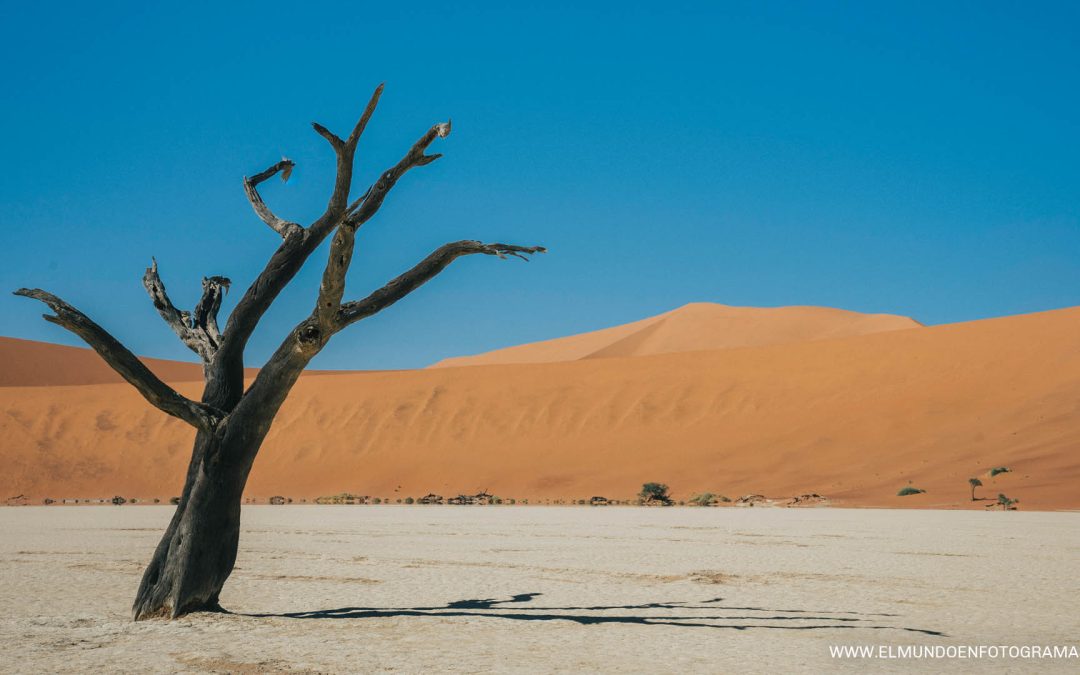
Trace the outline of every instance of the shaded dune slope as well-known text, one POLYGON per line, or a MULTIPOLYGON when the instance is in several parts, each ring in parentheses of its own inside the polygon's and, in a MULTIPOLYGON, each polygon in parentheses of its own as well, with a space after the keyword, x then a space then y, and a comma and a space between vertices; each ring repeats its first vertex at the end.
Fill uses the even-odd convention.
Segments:
MULTIPOLYGON (((120 383, 125 381, 93 351, 87 348, 73 347, 0 336, 0 387, 23 386, 45 386, 120 383)), ((144 363, 157 375, 164 380, 173 382, 202 381, 202 368, 199 364, 158 359, 144 358, 144 363)))

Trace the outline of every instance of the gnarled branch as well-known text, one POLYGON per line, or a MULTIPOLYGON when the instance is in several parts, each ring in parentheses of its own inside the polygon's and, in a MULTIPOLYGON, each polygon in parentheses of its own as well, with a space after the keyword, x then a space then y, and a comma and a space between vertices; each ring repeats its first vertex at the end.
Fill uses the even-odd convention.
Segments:
POLYGON ((478 241, 458 241, 440 247, 414 267, 363 299, 334 306, 341 296, 352 250, 354 228, 344 225, 338 229, 324 276, 318 303, 312 314, 293 328, 258 374, 233 413, 242 417, 249 411, 258 410, 272 418, 301 372, 333 335, 349 325, 389 307, 437 275, 456 259, 465 255, 482 254, 504 258, 512 256, 527 260, 528 255, 547 252, 542 246, 525 247, 498 243, 485 244, 478 241), (344 259, 335 258, 339 253, 348 253, 344 259))
POLYGON ((202 332, 208 340, 212 349, 216 352, 221 340, 221 336, 217 321, 217 317, 224 294, 228 292, 231 282, 229 278, 221 276, 203 277, 202 283, 203 292, 192 317, 192 326, 194 330, 202 332))
POLYGON ((259 184, 281 172, 283 182, 287 181, 296 163, 284 157, 283 159, 265 170, 251 177, 243 178, 244 189, 249 201, 258 217, 283 237, 287 238, 303 229, 299 224, 285 220, 275 215, 264 202, 257 189, 259 184))
POLYGON ((324 271, 314 314, 319 323, 328 331, 333 330, 345 288, 346 275, 350 266, 354 248, 356 228, 348 224, 343 224, 337 230, 332 241, 328 261, 324 271))
POLYGON ((118 373, 138 390, 147 401, 166 413, 184 420, 196 428, 211 431, 223 417, 222 413, 207 405, 193 401, 183 396, 162 381, 151 371, 128 349, 101 327, 75 308, 54 295, 39 289, 22 289, 15 291, 15 295, 36 299, 49 306, 56 315, 43 315, 46 320, 61 326, 82 338, 91 347, 118 373))
POLYGON ((200 336, 191 329, 190 322, 190 313, 178 310, 171 301, 160 278, 156 259, 152 257, 152 265, 146 269, 143 279, 143 283, 155 307, 164 320, 185 345, 193 351, 206 359, 206 346, 200 336))
POLYGON ((340 329, 362 319, 377 313, 406 296, 434 277, 459 257, 476 254, 492 255, 504 259, 508 256, 517 257, 527 261, 527 256, 537 253, 544 253, 548 250, 541 246, 525 247, 499 243, 487 244, 471 240, 466 240, 444 244, 411 269, 386 284, 363 299, 342 304, 337 317, 336 330, 340 329))
POLYGON ((367 221, 378 211, 386 195, 401 176, 412 167, 425 165, 437 159, 440 155, 424 155, 425 151, 436 138, 448 136, 451 128, 450 122, 436 124, 417 141, 401 161, 383 173, 378 181, 351 206, 347 204, 352 177, 355 148, 377 104, 383 89, 381 84, 373 94, 364 112, 347 139, 343 140, 321 125, 313 125, 318 133, 328 140, 337 153, 338 167, 334 190, 325 214, 301 232, 301 237, 287 237, 235 307, 225 327, 221 349, 232 358, 238 356, 264 313, 283 288, 291 281, 310 255, 335 229, 347 222, 355 228, 367 221))
POLYGON ((354 227, 358 227, 371 218, 379 209, 389 191, 404 174, 412 168, 429 164, 440 158, 441 154, 426 155, 425 151, 436 138, 445 138, 450 134, 453 124, 449 121, 435 124, 413 145, 405 156, 393 167, 383 172, 379 179, 365 192, 363 196, 350 205, 347 214, 346 222, 354 227))
POLYGON ((152 259, 152 266, 147 268, 143 278, 143 283, 155 307, 163 318, 185 345, 201 357, 204 363, 209 363, 220 345, 221 337, 217 322, 217 314, 220 308, 223 292, 227 290, 231 282, 227 277, 214 276, 203 279, 203 294, 193 314, 176 308, 169 298, 159 274, 156 259, 152 259))
POLYGON ((337 171, 334 188, 325 213, 312 227, 327 228, 337 225, 347 204, 351 187, 355 153, 359 140, 376 108, 385 86, 381 84, 376 87, 365 109, 348 137, 344 141, 319 123, 312 123, 313 128, 330 143, 337 157, 337 171))

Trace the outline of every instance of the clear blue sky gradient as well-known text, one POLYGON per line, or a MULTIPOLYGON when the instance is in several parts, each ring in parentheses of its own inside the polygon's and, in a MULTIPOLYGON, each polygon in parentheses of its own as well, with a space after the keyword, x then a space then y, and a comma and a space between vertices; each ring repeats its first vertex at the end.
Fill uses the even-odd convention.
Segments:
MULTIPOLYGON (((3 69, 0 283, 0 334, 78 345, 77 339, 38 318, 43 307, 5 292, 21 286, 39 286, 67 298, 142 355, 192 359, 152 309, 139 280, 152 254, 176 303, 192 307, 203 275, 224 274, 236 282, 226 311, 266 261, 278 238, 253 215, 239 181, 285 155, 298 162, 290 183, 268 182, 262 193, 278 214, 303 222, 321 212, 332 181, 332 154, 309 122, 347 132, 376 83, 388 88, 361 145, 355 190, 361 190, 433 123, 452 116, 455 132, 435 147, 445 158, 407 175, 360 237, 347 295, 358 297, 396 275, 444 241, 468 238, 549 246, 551 253, 527 264, 480 257, 463 260, 399 305, 338 335, 314 364, 327 369, 420 367, 443 357, 595 329, 652 315, 695 300, 758 306, 805 304, 904 314, 934 324, 1080 305, 1080 5, 1074 3, 535 3, 514 10, 505 3, 173 3, 20 3, 4 0, 0 22, 3 69)), ((258 365, 312 305, 326 251, 320 251, 269 313, 249 348, 248 365, 258 365)))

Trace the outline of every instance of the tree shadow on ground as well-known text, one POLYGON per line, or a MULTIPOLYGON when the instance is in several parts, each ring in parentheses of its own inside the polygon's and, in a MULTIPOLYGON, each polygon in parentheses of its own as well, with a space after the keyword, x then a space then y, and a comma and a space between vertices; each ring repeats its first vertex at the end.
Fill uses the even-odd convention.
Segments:
POLYGON ((892 624, 898 614, 837 611, 820 612, 812 610, 733 606, 722 605, 723 598, 714 598, 694 604, 683 602, 661 602, 640 604, 549 607, 522 606, 543 594, 534 592, 514 595, 507 599, 465 599, 438 606, 380 608, 372 607, 349 607, 301 612, 244 614, 250 617, 300 619, 356 619, 406 617, 484 617, 526 621, 568 621, 584 625, 609 624, 657 625, 736 630, 794 630, 798 631, 844 629, 895 630, 934 636, 945 636, 944 632, 892 624))

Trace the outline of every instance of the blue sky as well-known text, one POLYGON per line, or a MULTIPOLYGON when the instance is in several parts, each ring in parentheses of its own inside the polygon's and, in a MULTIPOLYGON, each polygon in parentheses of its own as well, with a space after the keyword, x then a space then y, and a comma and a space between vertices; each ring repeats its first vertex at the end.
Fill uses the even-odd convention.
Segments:
MULTIPOLYGON (((290 183, 267 183, 262 194, 279 215, 304 222, 322 209, 332 181, 332 155, 310 121, 347 132, 376 83, 387 82, 386 94, 361 144, 355 189, 361 190, 433 123, 452 116, 455 132, 436 147, 446 157, 407 176, 360 235, 347 295, 358 297, 396 275, 445 241, 467 238, 549 246, 551 253, 530 263, 467 258, 400 304, 338 335, 314 364, 324 368, 397 368, 421 366, 441 358, 623 323, 696 301, 762 306, 805 304, 904 314, 934 324, 1080 305, 1080 11, 1075 3, 534 3, 516 10, 503 3, 172 3, 18 3, 2 0, 0 54, 3 59, 0 287, 39 286, 70 300, 139 353, 168 358, 192 358, 153 311, 139 280, 153 254, 176 304, 194 305, 203 275, 224 274, 236 282, 227 310, 272 252, 278 239, 250 210, 239 181, 287 155, 298 163, 290 183)), ((266 317, 248 352, 249 365, 259 365, 291 326, 310 311, 325 255, 319 252, 266 317)), ((77 339, 40 320, 36 302, 0 294, 0 334, 77 345, 77 339)))

